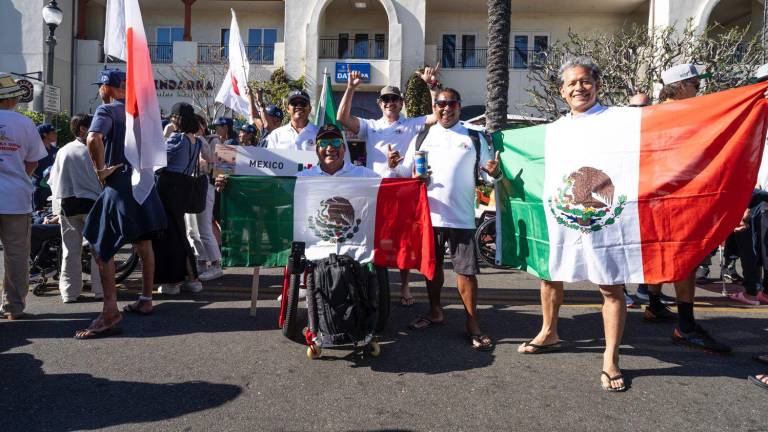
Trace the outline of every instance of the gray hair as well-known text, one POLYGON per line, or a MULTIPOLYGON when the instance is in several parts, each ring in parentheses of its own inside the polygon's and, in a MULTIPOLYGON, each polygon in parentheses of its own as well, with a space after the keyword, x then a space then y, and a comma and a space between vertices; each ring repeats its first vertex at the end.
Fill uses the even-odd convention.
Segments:
POLYGON ((558 87, 562 87, 564 83, 563 76, 565 72, 570 69, 580 67, 588 70, 591 76, 596 82, 600 82, 601 80, 602 73, 599 67, 592 58, 585 56, 581 56, 569 59, 559 67, 557 81, 558 87))

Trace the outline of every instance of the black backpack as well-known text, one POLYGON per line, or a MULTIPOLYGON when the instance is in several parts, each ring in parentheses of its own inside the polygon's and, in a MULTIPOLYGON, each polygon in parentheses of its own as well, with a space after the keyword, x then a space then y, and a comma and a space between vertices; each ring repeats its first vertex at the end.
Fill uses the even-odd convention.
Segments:
POLYGON ((362 265, 352 258, 345 255, 331 255, 314 263, 314 288, 313 293, 318 332, 331 339, 333 344, 342 344, 362 341, 366 335, 373 333, 378 324, 379 292, 375 272, 371 272, 366 265, 362 265))
MULTIPOLYGON (((480 162, 481 146, 482 144, 479 137, 480 132, 474 129, 467 128, 475 150, 476 159, 474 166, 474 176, 476 185, 482 185, 484 182, 480 175, 478 166, 480 162)), ((422 131, 420 131, 416 138, 415 146, 415 150, 419 151, 428 134, 431 125, 426 125, 422 131)))

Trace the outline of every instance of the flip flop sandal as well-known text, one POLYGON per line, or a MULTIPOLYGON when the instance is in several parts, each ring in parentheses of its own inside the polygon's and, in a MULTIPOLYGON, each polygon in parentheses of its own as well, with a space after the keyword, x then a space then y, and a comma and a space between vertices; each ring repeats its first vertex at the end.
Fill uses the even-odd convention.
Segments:
POLYGON ((479 351, 489 351, 494 348, 494 344, 490 337, 484 334, 479 334, 477 335, 468 335, 472 348, 479 351))
POLYGON ((411 297, 400 296, 400 305, 404 307, 409 307, 413 306, 415 302, 415 298, 411 296, 411 297))
POLYGON ((605 375, 609 379, 609 383, 608 387, 602 385, 601 381, 601 387, 604 391, 611 392, 623 392, 627 390, 626 384, 616 388, 610 386, 610 382, 620 379, 623 379, 623 375, 621 373, 616 375, 612 377, 606 371, 601 371, 601 375, 605 375))
POLYGON ((529 347, 533 348, 533 351, 518 351, 519 353, 524 354, 541 354, 562 351, 562 342, 560 341, 551 344, 543 345, 533 344, 532 340, 522 343, 523 347, 529 347))
POLYGON ((148 312, 142 311, 138 306, 138 304, 142 303, 144 301, 139 300, 138 302, 137 300, 137 306, 134 306, 134 304, 128 304, 123 307, 123 311, 129 313, 137 314, 138 315, 145 316, 152 315, 154 311, 154 309, 153 309, 148 312))
POLYGON ((434 321, 429 318, 425 316, 420 316, 413 321, 409 324, 408 328, 412 330, 421 330, 426 329, 430 327, 443 324, 443 321, 434 321))
POLYGON ((749 377, 748 375, 748 380, 754 384, 766 390, 768 390, 768 384, 767 384, 756 377, 757 376, 750 375, 749 377))
POLYGON ((122 334, 122 327, 115 325, 101 330, 94 330, 88 329, 78 330, 73 338, 80 340, 95 339, 108 337, 117 335, 122 334), (83 331, 85 333, 78 334, 83 331))

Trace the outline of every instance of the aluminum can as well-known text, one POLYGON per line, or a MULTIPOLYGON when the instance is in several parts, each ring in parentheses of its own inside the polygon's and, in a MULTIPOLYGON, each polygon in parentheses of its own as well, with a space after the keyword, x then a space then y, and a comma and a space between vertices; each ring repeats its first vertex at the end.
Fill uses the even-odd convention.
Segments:
POLYGON ((414 156, 414 161, 416 174, 422 176, 428 173, 428 151, 415 151, 414 156))

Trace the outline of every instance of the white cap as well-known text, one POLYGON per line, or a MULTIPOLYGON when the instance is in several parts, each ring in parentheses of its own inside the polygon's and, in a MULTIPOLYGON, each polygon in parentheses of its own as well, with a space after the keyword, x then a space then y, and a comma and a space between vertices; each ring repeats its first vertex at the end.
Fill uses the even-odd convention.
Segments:
POLYGON ((662 72, 661 77, 664 84, 667 85, 687 79, 696 77, 705 78, 704 75, 698 67, 692 64, 681 64, 672 67, 662 72))
POLYGON ((755 70, 755 75, 754 77, 759 80, 768 77, 768 63, 767 63, 758 67, 756 71, 755 70))

